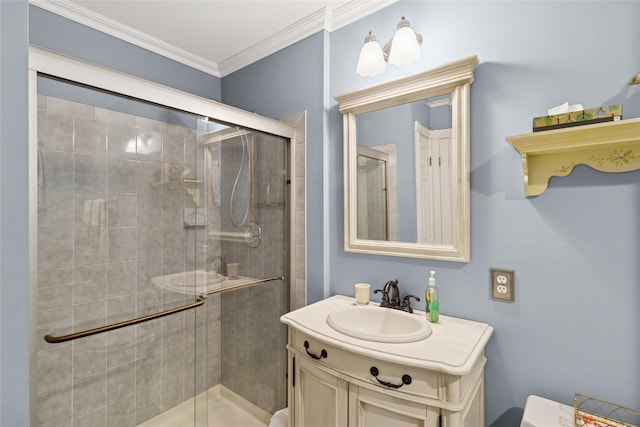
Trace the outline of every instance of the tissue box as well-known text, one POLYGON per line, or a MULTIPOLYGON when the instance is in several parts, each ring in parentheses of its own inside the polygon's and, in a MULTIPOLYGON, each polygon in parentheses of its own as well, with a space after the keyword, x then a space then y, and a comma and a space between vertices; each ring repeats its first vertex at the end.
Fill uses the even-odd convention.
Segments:
POLYGON ((614 104, 616 105, 605 106, 568 113, 564 113, 555 115, 536 117, 533 120, 533 132, 563 128, 618 120, 622 119, 622 104, 614 104))

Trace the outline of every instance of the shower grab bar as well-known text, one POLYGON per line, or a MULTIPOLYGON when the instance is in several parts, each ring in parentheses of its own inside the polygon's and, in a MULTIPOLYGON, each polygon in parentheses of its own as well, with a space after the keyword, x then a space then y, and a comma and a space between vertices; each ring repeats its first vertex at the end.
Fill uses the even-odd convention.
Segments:
POLYGON ((199 295, 196 302, 153 314, 121 322, 100 327, 57 337, 47 334, 44 338, 45 341, 52 344, 65 342, 110 331, 160 318, 198 307, 204 304, 207 296, 210 295, 238 289, 258 284, 276 280, 285 280, 285 276, 275 276, 268 278, 260 279, 205 292, 199 295))
POLYGON ((262 228, 256 222, 250 221, 244 225, 244 231, 240 232, 216 231, 208 231, 208 237, 219 238, 222 240, 229 241, 245 242, 250 247, 256 247, 262 238, 262 228))
POLYGON ((225 239, 233 239, 244 240, 252 238, 251 233, 247 232, 229 232, 215 231, 211 231, 207 234, 211 237, 217 237, 225 239))

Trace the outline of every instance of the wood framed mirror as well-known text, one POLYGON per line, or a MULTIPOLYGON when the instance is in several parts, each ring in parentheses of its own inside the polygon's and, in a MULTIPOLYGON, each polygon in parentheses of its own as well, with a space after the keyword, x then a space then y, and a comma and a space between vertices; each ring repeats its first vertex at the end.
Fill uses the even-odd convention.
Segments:
POLYGON ((344 249, 349 252, 464 262, 470 261, 470 86, 474 79, 473 72, 479 61, 475 55, 454 62, 335 97, 339 104, 339 111, 343 114, 344 150, 344 249))

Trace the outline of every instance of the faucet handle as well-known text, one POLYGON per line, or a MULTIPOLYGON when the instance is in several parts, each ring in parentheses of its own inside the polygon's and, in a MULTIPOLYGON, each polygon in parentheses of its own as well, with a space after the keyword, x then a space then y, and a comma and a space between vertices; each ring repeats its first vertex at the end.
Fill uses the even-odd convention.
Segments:
POLYGON ((383 289, 376 289, 373 294, 382 293, 382 300, 380 306, 383 307, 387 307, 389 304, 389 300, 388 291, 383 289))
POLYGON ((410 313, 413 313, 413 310, 411 306, 411 298, 415 298, 416 302, 420 301, 420 298, 414 295, 405 295, 403 298, 401 306, 402 306, 404 310, 410 313))

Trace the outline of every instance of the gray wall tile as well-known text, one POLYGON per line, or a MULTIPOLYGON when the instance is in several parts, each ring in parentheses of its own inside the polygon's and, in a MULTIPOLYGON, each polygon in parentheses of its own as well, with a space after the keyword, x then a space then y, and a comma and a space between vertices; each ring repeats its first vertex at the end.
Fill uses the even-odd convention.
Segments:
POLYGON ((162 133, 145 129, 137 129, 137 151, 138 159, 149 161, 160 161, 162 158, 162 133))
POLYGON ((106 388, 106 376, 104 372, 99 374, 76 381, 73 384, 73 418, 78 418, 95 411, 105 406, 106 388))
POLYGON ((74 157, 74 187, 75 191, 106 192, 107 188, 107 160, 104 158, 75 154, 74 157))
POLYGON ((74 158, 72 153, 53 151, 42 149, 40 150, 42 163, 40 165, 41 174, 44 174, 44 189, 49 191, 53 190, 60 191, 69 191, 74 189, 74 158))
POLYGON ((74 152, 77 153, 86 154, 91 156, 104 157, 106 156, 106 123, 92 119, 78 117, 74 117, 74 152))
POLYGON ((128 327, 114 331, 107 334, 107 369, 111 369, 134 361, 136 354, 136 327, 128 327))
POLYGON ((80 304, 106 299, 107 283, 107 272, 105 264, 94 264, 96 265, 78 266, 74 269, 74 304, 80 304))
MULTIPOLYGON (((131 159, 134 160, 137 158, 136 147, 136 128, 132 126, 115 123, 109 123, 107 126, 107 147, 108 157, 113 158, 131 159)), ((126 117, 132 117, 127 115, 126 117)))
POLYGON ((109 298, 127 295, 135 294, 137 287, 136 283, 137 271, 137 261, 127 261, 125 262, 115 262, 107 264, 107 294, 109 298))
POLYGON ((97 335, 73 341, 72 345, 73 351, 73 379, 76 380, 106 371, 106 336, 102 335, 97 335))
POLYGON ((63 385, 71 383, 72 377, 72 349, 70 345, 64 345, 40 352, 38 356, 37 365, 37 392, 39 393, 57 388, 63 385))
POLYGON ((104 427, 106 424, 106 408, 101 408, 96 411, 73 420, 73 427, 104 427))
POLYGON ((111 158, 108 162, 108 188, 110 193, 134 193, 136 190, 136 184, 137 162, 133 160, 115 159, 111 158))
POLYGON ((107 404, 112 404, 124 398, 128 398, 133 399, 135 394, 135 363, 132 362, 125 365, 122 365, 107 371, 107 404))
POLYGON ((106 423, 107 427, 136 427, 136 421, 135 417, 136 413, 135 409, 136 402, 135 398, 126 398, 107 406, 106 423))
POLYGON ((73 116, 65 113, 40 109, 38 111, 38 122, 37 126, 38 138, 38 147, 42 149, 71 152, 73 151, 73 116))
POLYGON ((72 387, 70 383, 69 384, 49 391, 37 394, 36 401, 36 419, 32 421, 33 425, 38 427, 43 426, 60 426, 67 422, 71 422, 72 404, 72 387))

